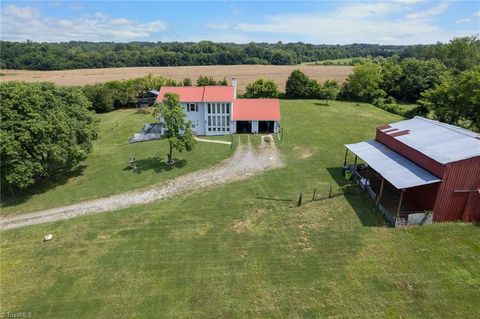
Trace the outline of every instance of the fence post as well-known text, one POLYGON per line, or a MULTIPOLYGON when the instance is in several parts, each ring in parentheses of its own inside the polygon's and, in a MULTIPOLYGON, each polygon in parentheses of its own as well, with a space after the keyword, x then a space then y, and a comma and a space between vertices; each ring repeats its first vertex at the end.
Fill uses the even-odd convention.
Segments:
POLYGON ((313 202, 315 200, 316 192, 317 192, 317 188, 315 188, 313 193, 312 200, 313 202))
POLYGON ((302 197, 303 195, 301 191, 299 194, 298 200, 297 207, 300 207, 302 203, 302 197))
POLYGON ((233 147, 233 134, 230 134, 231 138, 231 150, 233 147))
POLYGON ((332 187, 331 184, 329 190, 329 194, 328 198, 331 198, 332 192, 332 187))

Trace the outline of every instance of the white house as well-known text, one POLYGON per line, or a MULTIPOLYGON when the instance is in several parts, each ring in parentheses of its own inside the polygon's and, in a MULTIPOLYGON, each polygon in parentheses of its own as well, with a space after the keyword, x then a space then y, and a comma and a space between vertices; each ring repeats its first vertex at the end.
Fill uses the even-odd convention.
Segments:
POLYGON ((179 95, 180 101, 185 113, 192 124, 192 129, 196 135, 225 135, 233 133, 278 133, 280 130, 280 104, 278 99, 236 99, 237 82, 233 78, 231 86, 178 87, 166 86, 162 87, 157 98, 157 102, 161 102, 166 93, 174 93, 179 95))

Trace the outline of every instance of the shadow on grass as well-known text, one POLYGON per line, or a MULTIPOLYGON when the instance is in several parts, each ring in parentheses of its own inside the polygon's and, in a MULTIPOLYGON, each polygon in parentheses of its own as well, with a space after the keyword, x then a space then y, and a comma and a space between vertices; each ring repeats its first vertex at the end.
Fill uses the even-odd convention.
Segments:
POLYGON ((314 105, 319 106, 329 106, 331 105, 327 102, 317 102, 315 103, 314 104, 314 105))
MULTIPOLYGON (((345 194, 344 196, 351 206, 359 219, 364 226, 375 227, 383 227, 386 225, 384 220, 380 213, 374 208, 373 203, 370 198, 367 194, 363 192, 359 194, 345 194)), ((339 186, 343 186, 347 184, 347 183, 341 173, 341 167, 331 167, 326 169, 330 175, 339 186)))
POLYGON ((1 207, 5 207, 14 206, 25 202, 33 196, 41 194, 54 188, 58 186, 63 185, 68 182, 69 178, 81 176, 87 165, 79 165, 71 170, 55 175, 50 178, 46 179, 33 187, 23 191, 20 191, 12 195, 10 194, 2 194, 2 198, 1 207))
MULTIPOLYGON (((184 167, 188 162, 184 159, 174 159, 175 163, 173 165, 169 165, 165 162, 165 158, 161 158, 157 156, 155 157, 151 157, 144 159, 140 159, 136 160, 136 164, 137 168, 135 173, 139 174, 148 170, 152 170, 156 173, 160 173, 165 171, 169 171, 173 169, 178 169, 184 167)), ((131 170, 127 166, 124 170, 131 170)))

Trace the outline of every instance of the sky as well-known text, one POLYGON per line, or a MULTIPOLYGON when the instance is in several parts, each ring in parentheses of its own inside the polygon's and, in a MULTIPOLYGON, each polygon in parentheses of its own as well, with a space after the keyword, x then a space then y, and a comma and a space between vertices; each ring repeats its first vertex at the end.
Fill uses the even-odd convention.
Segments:
POLYGON ((86 41, 109 41, 120 42, 143 41, 182 42, 208 40, 216 42, 246 43, 251 42, 304 42, 318 44, 374 43, 381 44, 424 44, 448 41, 454 37, 480 35, 480 0, 473 1, 377 0, 373 1, 154 1, 147 2, 130 1, 2 1, 0 5, 0 34, 2 40, 19 41, 59 42, 75 40, 86 41))

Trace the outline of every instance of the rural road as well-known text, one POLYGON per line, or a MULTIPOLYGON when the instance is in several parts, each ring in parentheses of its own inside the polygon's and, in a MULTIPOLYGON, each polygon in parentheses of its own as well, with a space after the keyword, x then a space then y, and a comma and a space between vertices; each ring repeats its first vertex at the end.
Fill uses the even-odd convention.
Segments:
POLYGON ((213 167, 188 174, 177 178, 164 185, 155 185, 149 188, 115 195, 108 197, 56 208, 25 214, 4 217, 0 221, 0 229, 4 230, 18 228, 32 225, 68 219, 84 215, 122 209, 127 207, 149 203, 158 200, 165 199, 178 194, 195 191, 208 187, 215 186, 247 178, 266 170, 283 166, 279 153, 274 144, 274 138, 270 136, 270 143, 265 142, 263 136, 259 149, 254 151, 250 143, 246 145, 239 145, 233 156, 213 167))

